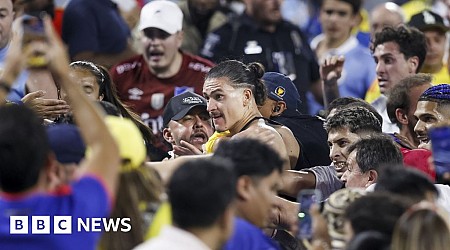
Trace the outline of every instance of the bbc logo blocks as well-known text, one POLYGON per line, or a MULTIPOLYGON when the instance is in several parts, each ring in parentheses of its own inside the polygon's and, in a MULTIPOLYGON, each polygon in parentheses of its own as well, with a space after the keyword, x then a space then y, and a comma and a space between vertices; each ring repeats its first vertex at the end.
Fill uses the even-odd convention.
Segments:
POLYGON ((10 234, 28 234, 31 227, 31 234, 50 234, 52 228, 53 234, 72 234, 72 216, 53 216, 53 226, 51 225, 51 216, 31 216, 31 222, 28 216, 10 216, 10 234))

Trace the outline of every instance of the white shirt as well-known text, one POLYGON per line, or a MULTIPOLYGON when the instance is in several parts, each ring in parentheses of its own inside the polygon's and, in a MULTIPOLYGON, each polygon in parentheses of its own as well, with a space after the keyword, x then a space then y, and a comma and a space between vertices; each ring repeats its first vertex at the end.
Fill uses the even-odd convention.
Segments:
POLYGON ((177 228, 173 226, 165 226, 157 237, 151 239, 137 246, 134 250, 176 250, 180 249, 187 250, 211 250, 208 246, 194 235, 184 230, 177 228))
POLYGON ((450 217, 450 186, 441 184, 435 184, 435 186, 438 190, 439 192, 439 196, 437 202, 440 206, 446 210, 450 217))
POLYGON ((396 124, 391 122, 387 113, 387 106, 386 108, 387 102, 387 97, 384 95, 382 95, 376 99, 371 105, 375 108, 382 117, 383 118, 382 131, 382 132, 387 133, 399 133, 399 128, 396 124))

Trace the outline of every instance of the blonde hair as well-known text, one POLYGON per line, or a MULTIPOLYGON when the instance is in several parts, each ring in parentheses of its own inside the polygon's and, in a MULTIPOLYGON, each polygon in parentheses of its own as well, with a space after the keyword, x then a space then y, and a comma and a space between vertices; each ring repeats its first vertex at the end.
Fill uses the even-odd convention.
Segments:
POLYGON ((142 166, 131 171, 122 172, 119 177, 120 181, 116 199, 116 203, 110 218, 130 218, 130 222, 132 230, 128 232, 108 232, 103 234, 98 247, 103 250, 115 250, 132 249, 139 244, 143 242, 157 209, 163 200, 164 189, 161 181, 156 173, 150 169, 142 166))
POLYGON ((425 206, 421 203, 414 206, 402 215, 398 221, 394 230, 392 239, 391 250, 438 250, 447 249, 450 245, 450 231, 449 226, 444 219, 434 207, 430 205, 425 206))

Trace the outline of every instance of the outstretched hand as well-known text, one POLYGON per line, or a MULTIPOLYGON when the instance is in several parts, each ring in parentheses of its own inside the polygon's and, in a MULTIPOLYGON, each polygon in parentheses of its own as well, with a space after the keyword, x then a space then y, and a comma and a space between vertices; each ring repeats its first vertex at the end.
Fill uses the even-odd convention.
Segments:
POLYGON ((50 99, 41 98, 45 95, 44 91, 40 90, 40 91, 33 92, 26 95, 22 98, 22 102, 35 111, 38 115, 44 119, 48 119, 52 120, 60 116, 68 113, 70 108, 64 100, 50 99))
POLYGON ((188 142, 181 140, 180 143, 180 145, 173 145, 173 148, 174 154, 179 156, 184 155, 199 155, 203 154, 203 152, 193 145, 188 142))
POLYGON ((326 83, 330 81, 336 81, 341 77, 342 73, 343 67, 345 60, 344 56, 340 55, 342 56, 330 56, 325 59, 320 66, 320 72, 322 80, 326 83))

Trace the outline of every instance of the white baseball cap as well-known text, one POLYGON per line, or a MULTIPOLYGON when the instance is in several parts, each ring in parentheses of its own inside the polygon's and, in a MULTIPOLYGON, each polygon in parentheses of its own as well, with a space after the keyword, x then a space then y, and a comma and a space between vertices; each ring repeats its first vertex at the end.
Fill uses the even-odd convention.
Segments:
POLYGON ((181 10, 178 5, 171 1, 167 0, 155 0, 148 3, 142 8, 140 18, 139 30, 143 30, 147 28, 157 28, 162 30, 170 34, 174 34, 177 32, 182 30, 183 14, 181 10))

